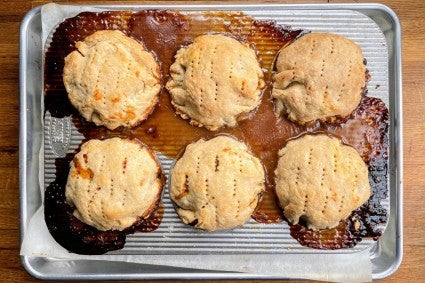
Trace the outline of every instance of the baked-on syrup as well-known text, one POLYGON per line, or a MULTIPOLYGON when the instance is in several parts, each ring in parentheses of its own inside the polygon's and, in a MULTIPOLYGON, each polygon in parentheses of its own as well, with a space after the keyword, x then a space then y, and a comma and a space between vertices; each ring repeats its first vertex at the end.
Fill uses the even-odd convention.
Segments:
MULTIPOLYGON (((186 145, 201 138, 210 138, 221 133, 230 134, 245 142, 262 162, 266 171, 267 189, 252 216, 257 221, 264 223, 274 223, 283 221, 284 217, 276 202, 274 190, 274 170, 277 164, 277 152, 288 140, 306 133, 326 133, 340 137, 344 142, 355 147, 368 165, 372 189, 372 197, 365 205, 353 212, 349 219, 340 223, 337 228, 318 231, 312 231, 300 225, 291 225, 291 235, 303 245, 316 248, 331 249, 354 246, 363 237, 379 237, 381 232, 376 228, 378 223, 386 223, 387 215, 379 200, 386 198, 387 188, 388 112, 383 102, 378 99, 365 97, 355 112, 349 118, 330 123, 317 122, 302 127, 282 117, 276 118, 273 112, 273 103, 271 99, 271 82, 273 61, 279 49, 293 41, 304 32, 277 25, 273 22, 256 20, 239 12, 183 12, 155 10, 134 12, 126 11, 114 11, 98 13, 85 12, 66 20, 57 27, 45 57, 45 108, 55 117, 71 116, 74 124, 86 139, 120 136, 137 138, 153 149, 173 158, 177 157, 186 145), (151 116, 134 129, 119 129, 112 131, 85 121, 70 104, 62 80, 64 57, 75 49, 75 43, 96 31, 106 29, 117 29, 140 42, 154 55, 160 66, 163 86, 169 77, 169 68, 178 49, 193 42, 195 37, 207 33, 223 33, 249 43, 257 52, 258 58, 265 74, 266 86, 263 91, 261 105, 235 128, 210 132, 202 128, 190 126, 188 122, 175 115, 167 92, 164 87, 160 93, 160 101, 151 116)), ((147 221, 135 224, 132 228, 122 232, 114 231, 100 232, 72 217, 72 208, 65 203, 64 190, 71 155, 56 161, 57 180, 46 189, 45 216, 49 229, 57 241, 73 252, 94 254, 123 247, 126 233, 143 230, 154 222, 152 230, 160 224, 162 214, 157 212, 147 221)))

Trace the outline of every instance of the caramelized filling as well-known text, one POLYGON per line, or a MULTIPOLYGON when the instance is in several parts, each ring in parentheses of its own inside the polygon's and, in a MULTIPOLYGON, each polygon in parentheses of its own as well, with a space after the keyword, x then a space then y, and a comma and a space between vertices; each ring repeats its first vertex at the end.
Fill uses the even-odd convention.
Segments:
MULTIPOLYGON (((387 221, 387 213, 380 203, 387 195, 388 137, 388 111, 383 102, 374 98, 364 97, 359 106, 350 117, 329 123, 317 122, 302 126, 296 124, 283 117, 276 117, 273 111, 273 102, 271 98, 273 63, 279 49, 293 41, 305 32, 276 25, 274 22, 258 21, 239 12, 183 12, 158 10, 137 12, 119 11, 96 13, 85 12, 66 20, 57 27, 45 58, 45 109, 55 117, 72 116, 73 123, 86 139, 120 136, 140 139, 152 149, 173 158, 178 157, 186 145, 201 138, 209 138, 222 133, 229 134, 245 142, 262 162, 266 172, 266 190, 252 216, 257 222, 274 223, 283 221, 284 217, 277 203, 274 191, 274 170, 277 164, 277 153, 287 141, 306 133, 326 133, 337 136, 357 150, 369 166, 372 194, 370 200, 334 229, 311 231, 300 225, 291 225, 291 235, 303 245, 315 248, 334 249, 353 246, 364 237, 379 238, 380 232, 376 225, 387 221), (112 131, 85 121, 70 104, 62 80, 62 73, 65 56, 75 49, 75 43, 96 31, 104 29, 118 29, 140 42, 154 55, 160 66, 163 86, 169 78, 169 68, 178 49, 191 43, 195 37, 207 33, 223 33, 249 43, 257 52, 259 61, 265 73, 266 86, 263 91, 261 105, 234 129, 225 128, 211 133, 203 128, 194 127, 176 115, 170 101, 169 95, 164 87, 160 93, 160 102, 148 119, 133 129, 120 128, 112 131)), ((56 163, 57 179, 46 189, 45 218, 50 231, 57 241, 69 250, 77 253, 96 254, 122 248, 125 242, 125 235, 137 231, 149 232, 154 230, 160 225, 163 209, 156 210, 149 219, 140 221, 125 231, 110 231, 102 232, 82 223, 72 216, 72 208, 66 204, 64 193, 69 164, 73 153, 64 158, 57 158, 56 163)))

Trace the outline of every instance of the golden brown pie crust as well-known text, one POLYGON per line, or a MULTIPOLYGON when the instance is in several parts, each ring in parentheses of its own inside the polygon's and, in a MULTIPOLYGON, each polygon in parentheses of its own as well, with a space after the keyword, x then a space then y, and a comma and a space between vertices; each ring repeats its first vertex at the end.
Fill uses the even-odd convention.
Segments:
POLYGON ((63 72, 63 80, 71 103, 87 121, 93 122, 98 126, 103 125, 110 129, 114 129, 120 126, 133 127, 147 118, 154 108, 158 101, 158 94, 161 88, 159 68, 152 54, 145 50, 140 43, 116 30, 103 30, 98 31, 87 37, 82 41, 76 43, 77 50, 70 53, 65 59, 65 64, 63 72))
POLYGON ((176 163, 171 172, 170 197, 176 205, 176 210, 183 222, 208 231, 233 228, 243 225, 250 217, 256 206, 260 196, 265 188, 265 179, 264 170, 259 160, 250 153, 244 143, 227 136, 219 136, 207 141, 202 139, 187 146, 183 155, 176 163))
POLYGON ((368 168, 354 148, 344 144, 337 138, 322 134, 318 135, 307 135, 288 142, 279 152, 280 157, 276 171, 276 193, 285 216, 291 224, 296 224, 302 219, 309 228, 317 229, 332 228, 338 225, 339 221, 345 219, 357 208, 369 199, 371 190, 368 177, 368 168))
POLYGON ((224 126, 233 127, 237 125, 238 120, 246 118, 248 113, 256 108, 260 103, 261 90, 265 85, 263 78, 263 73, 260 67, 254 50, 250 48, 248 44, 242 43, 235 39, 227 36, 216 34, 208 34, 196 38, 192 44, 179 50, 175 57, 175 61, 170 68, 171 77, 166 86, 171 96, 173 105, 180 116, 185 119, 190 119, 191 124, 197 126, 203 126, 209 130, 214 131, 224 126))
POLYGON ((321 33, 311 33, 301 37, 293 43, 281 49, 277 58, 276 65, 277 73, 274 77, 274 81, 272 95, 275 99, 277 115, 285 113, 290 120, 303 124, 317 120, 331 120, 336 117, 346 117, 357 107, 363 95, 366 82, 366 69, 361 48, 354 42, 344 37, 335 34, 321 33))

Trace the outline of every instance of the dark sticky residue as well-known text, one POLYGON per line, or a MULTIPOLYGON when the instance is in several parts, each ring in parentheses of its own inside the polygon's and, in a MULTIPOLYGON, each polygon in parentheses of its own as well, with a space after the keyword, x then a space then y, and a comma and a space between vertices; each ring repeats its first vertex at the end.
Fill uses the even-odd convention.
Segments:
MULTIPOLYGON (((274 169, 277 163, 277 152, 288 140, 306 133, 323 132, 340 137, 344 142, 353 146, 368 164, 373 192, 371 200, 335 229, 324 230, 320 234, 314 233, 300 225, 291 225, 291 235, 303 245, 315 248, 333 249, 353 246, 364 237, 378 238, 381 232, 376 229, 377 224, 386 222, 386 211, 380 204, 380 200, 386 198, 388 152, 388 141, 386 136, 388 128, 388 111, 380 99, 365 97, 356 111, 347 119, 338 119, 333 123, 319 122, 301 126, 281 117, 276 117, 273 112, 273 102, 271 98, 273 62, 280 48, 290 43, 307 32, 277 25, 271 21, 258 21, 239 12, 182 12, 157 10, 136 12, 118 11, 95 13, 86 12, 66 20, 58 26, 45 56, 45 108, 55 117, 72 116, 73 123, 84 136, 84 140, 96 138, 102 139, 115 136, 137 138, 153 149, 175 159, 187 144, 201 138, 210 138, 220 133, 226 133, 246 142, 251 150, 262 162, 266 171, 266 191, 252 216, 257 222, 274 223, 285 220, 277 204, 274 189, 274 169), (117 29, 142 43, 155 57, 160 66, 162 85, 169 79, 169 68, 178 49, 191 43, 195 37, 207 33, 223 33, 248 43, 256 50, 266 81, 260 106, 234 129, 222 129, 217 132, 210 132, 202 128, 190 126, 188 122, 176 116, 165 88, 161 90, 159 103, 147 121, 132 129, 119 128, 112 131, 85 121, 70 104, 62 80, 62 72, 66 55, 75 49, 75 43, 96 31, 105 29, 117 29)), ((72 209, 65 201, 64 192, 69 163, 74 155, 69 155, 65 158, 56 160, 57 178, 46 190, 45 215, 49 229, 56 240, 69 250, 77 253, 98 254, 123 247, 126 233, 142 230, 152 231, 160 222, 160 211, 147 223, 141 223, 124 232, 112 231, 101 232, 82 223, 72 216, 72 209)))
POLYGON ((55 164, 57 172, 55 181, 49 184, 45 191, 45 199, 44 206, 45 220, 48 228, 55 240, 69 251, 80 254, 102 254, 114 250, 121 249, 125 243, 126 235, 136 232, 150 232, 156 230, 159 226, 162 220, 163 210, 162 204, 158 202, 155 210, 145 219, 140 219, 130 227, 122 231, 113 230, 105 231, 100 231, 82 222, 73 216, 74 207, 70 206, 66 201, 65 194, 65 188, 70 166, 70 162, 74 159, 74 154, 68 154, 65 158, 56 158, 55 164))

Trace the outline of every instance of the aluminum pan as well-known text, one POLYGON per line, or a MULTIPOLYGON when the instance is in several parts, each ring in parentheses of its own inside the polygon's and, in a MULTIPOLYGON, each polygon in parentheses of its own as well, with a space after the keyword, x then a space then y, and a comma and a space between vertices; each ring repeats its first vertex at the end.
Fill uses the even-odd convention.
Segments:
MULTIPOLYGON (((184 224, 175 212, 174 206, 169 196, 169 183, 167 183, 162 200, 164 213, 160 227, 152 233, 136 233, 128 236, 124 248, 107 253, 111 255, 165 255, 246 254, 333 254, 352 253, 375 247, 377 243, 371 238, 365 238, 354 247, 336 250, 319 250, 301 246, 290 234, 290 228, 286 222, 265 225, 250 219, 241 227, 229 230, 225 230, 206 233, 184 224)), ((258 20, 266 21, 272 19, 278 24, 283 25, 289 24, 295 29, 310 30, 316 32, 328 32, 337 33, 356 41, 362 48, 371 75, 368 91, 369 96, 381 98, 388 106, 389 102, 388 79, 388 50, 386 41, 382 32, 375 22, 368 17, 358 12, 347 10, 312 10, 307 12, 303 10, 244 10, 245 13, 258 20)), ((61 118, 52 117, 48 110, 44 117, 44 164, 40 170, 44 176, 44 189, 56 179, 56 172, 55 159, 75 151, 84 139, 83 135, 74 125, 69 116, 61 118)), ((174 160, 161 154, 156 154, 169 181, 169 174, 174 160)), ((389 197, 380 200, 381 205, 390 213, 389 197)), ((53 30, 47 38, 46 47, 50 45, 53 30)), ((386 224, 378 226, 384 231, 386 224)), ((259 46, 259 53, 263 49, 259 46)))
MULTIPOLYGON (((400 264, 402 256, 402 184, 401 179, 402 175, 401 100, 401 71, 400 26, 394 13, 385 5, 360 5, 238 5, 160 6, 156 5, 140 6, 100 6, 107 9, 138 9, 161 8, 167 9, 232 10, 265 10, 279 9, 294 10, 319 10, 323 9, 340 10, 354 10, 366 14, 378 24, 384 33, 389 47, 389 76, 391 130, 391 158, 390 162, 391 182, 390 186, 391 202, 391 214, 387 229, 383 237, 379 241, 376 249, 371 252, 374 279, 383 278, 393 273, 400 264)), ((40 109, 40 105, 36 98, 40 92, 41 86, 37 84, 37 77, 32 72, 40 69, 41 60, 36 58, 41 56, 39 38, 41 28, 40 17, 40 8, 36 8, 29 12, 22 22, 21 31, 21 67, 20 71, 21 85, 21 118, 20 141, 20 173, 21 205, 21 235, 25 234, 25 226, 28 216, 34 212, 37 206, 37 200, 27 198, 28 194, 39 189, 36 185, 28 188, 28 184, 37 184, 38 175, 37 152, 41 137, 40 109)), ((22 257, 23 265, 33 276, 41 278, 60 279, 169 279, 177 278, 204 279, 236 278, 245 279, 282 279, 276 276, 265 276, 254 274, 245 274, 191 270, 158 266, 144 266, 144 272, 140 272, 140 265, 135 268, 134 264, 122 263, 114 263, 112 269, 111 264, 103 262, 74 261, 70 262, 57 261, 53 259, 22 257), (61 274, 57 274, 57 270, 61 270, 61 274)))

